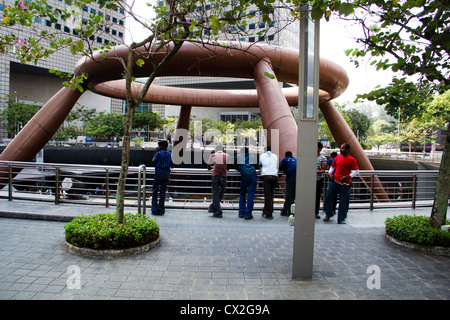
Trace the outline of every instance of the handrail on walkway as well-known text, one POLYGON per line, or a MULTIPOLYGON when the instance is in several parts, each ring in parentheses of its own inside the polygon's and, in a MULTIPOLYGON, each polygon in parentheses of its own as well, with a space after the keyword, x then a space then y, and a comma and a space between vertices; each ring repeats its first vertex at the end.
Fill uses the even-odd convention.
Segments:
MULTIPOLYGON (((0 192, 0 198, 43 201, 50 201, 56 204, 65 203, 73 203, 109 206, 115 204, 117 183, 120 171, 120 166, 108 166, 4 161, 0 161, 0 167, 7 167, 9 173, 8 178, 0 178, 0 183, 5 186, 0 192)), ((392 170, 361 170, 359 177, 352 179, 352 183, 350 204, 351 208, 369 208, 373 210, 377 208, 432 206, 438 174, 439 170, 392 170), (373 182, 376 176, 380 180, 390 200, 389 202, 383 202, 376 200, 376 194, 362 181, 361 177, 369 178, 373 182)), ((198 208, 206 209, 211 201, 211 171, 206 169, 190 168, 174 168, 171 173, 166 200, 166 208, 198 208)), ((146 167, 142 165, 138 167, 129 166, 125 190, 125 206, 137 206, 140 213, 146 213, 147 203, 151 203, 151 195, 154 173, 154 167, 146 167)), ((223 201, 223 209, 238 209, 239 199, 240 175, 236 170, 230 170, 227 179, 227 187, 223 201)), ((284 178, 279 178, 279 186, 275 192, 275 209, 280 209, 284 201, 284 178)), ((255 198, 255 209, 261 208, 264 200, 261 176, 259 177, 255 198)), ((327 178, 322 193, 322 199, 328 187, 328 182, 327 178)))

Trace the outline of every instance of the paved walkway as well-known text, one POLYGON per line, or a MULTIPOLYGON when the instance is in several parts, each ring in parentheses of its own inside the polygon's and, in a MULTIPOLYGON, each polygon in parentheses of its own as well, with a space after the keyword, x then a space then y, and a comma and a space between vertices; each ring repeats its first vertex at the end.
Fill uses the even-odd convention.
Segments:
MULTIPOLYGON (((286 300, 309 299, 351 300, 355 299, 384 300, 416 299, 421 300, 450 300, 450 257, 428 254, 400 247, 387 241, 384 236, 384 221, 386 217, 401 214, 429 215, 430 208, 404 209, 350 210, 346 225, 339 225, 333 219, 328 222, 316 219, 313 276, 312 280, 292 280, 293 227, 288 226, 287 219, 275 211, 273 220, 263 219, 259 210, 254 213, 254 219, 247 221, 238 218, 236 210, 225 211, 222 219, 213 218, 206 211, 170 209, 164 216, 156 217, 161 230, 160 244, 147 253, 110 259, 93 259, 69 253, 64 246, 64 221, 81 213, 113 212, 114 208, 48 203, 0 199, 0 295, 0 299, 63 300, 86 299, 243 300, 286 300), (371 288, 378 283, 380 288, 371 288)), ((128 208, 127 212, 136 212, 137 208, 128 208)))

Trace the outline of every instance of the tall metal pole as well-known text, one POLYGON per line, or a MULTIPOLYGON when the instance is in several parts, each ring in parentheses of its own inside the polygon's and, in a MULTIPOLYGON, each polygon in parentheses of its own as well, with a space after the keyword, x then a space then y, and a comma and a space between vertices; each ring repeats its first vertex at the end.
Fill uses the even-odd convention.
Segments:
POLYGON ((314 233, 315 225, 315 205, 317 154, 318 124, 318 114, 319 54, 319 19, 314 22, 309 17, 310 5, 304 5, 303 15, 300 21, 300 41, 299 82, 299 110, 297 146, 297 155, 298 159, 296 185, 296 202, 294 233, 293 255, 292 278, 311 279, 313 272, 314 233))

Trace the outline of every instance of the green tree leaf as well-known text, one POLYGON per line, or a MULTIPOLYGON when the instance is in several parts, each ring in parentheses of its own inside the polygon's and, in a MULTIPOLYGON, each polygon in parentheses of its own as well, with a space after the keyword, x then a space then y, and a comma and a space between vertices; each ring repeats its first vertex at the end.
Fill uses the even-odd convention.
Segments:
POLYGON ((136 59, 136 65, 139 65, 137 66, 142 67, 145 63, 146 62, 142 59, 138 59, 137 61, 136 59))

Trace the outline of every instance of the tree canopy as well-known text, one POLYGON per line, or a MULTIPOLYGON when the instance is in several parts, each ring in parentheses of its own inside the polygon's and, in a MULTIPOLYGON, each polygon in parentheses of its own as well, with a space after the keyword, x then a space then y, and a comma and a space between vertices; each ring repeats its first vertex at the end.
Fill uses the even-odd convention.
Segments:
POLYGON ((442 1, 419 0, 415 1, 354 1, 355 9, 354 15, 344 18, 355 22, 362 28, 363 36, 356 40, 362 47, 349 49, 346 53, 358 66, 361 57, 370 57, 372 65, 378 70, 390 69, 398 74, 389 85, 358 97, 374 101, 381 105, 386 105, 389 114, 396 115, 400 106, 402 118, 406 118, 415 113, 423 101, 431 100, 433 94, 443 93, 450 88, 450 31, 450 1, 446 0, 442 1))

